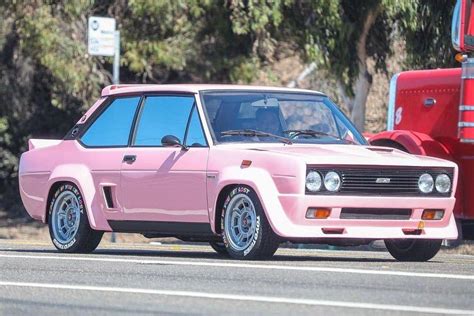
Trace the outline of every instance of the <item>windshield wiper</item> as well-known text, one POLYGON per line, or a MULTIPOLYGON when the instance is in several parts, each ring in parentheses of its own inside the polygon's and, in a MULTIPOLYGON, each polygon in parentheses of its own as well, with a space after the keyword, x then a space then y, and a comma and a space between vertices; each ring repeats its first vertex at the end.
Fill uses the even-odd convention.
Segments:
POLYGON ((293 136, 303 135, 318 136, 325 136, 336 137, 327 133, 309 129, 292 129, 290 130, 286 130, 282 132, 287 133, 293 133, 292 137, 293 136))
POLYGON ((233 136, 238 135, 238 136, 259 137, 272 137, 277 139, 286 144, 292 144, 291 140, 285 137, 280 136, 270 133, 260 131, 251 129, 240 129, 238 130, 230 130, 224 131, 220 133, 222 136, 233 136))
POLYGON ((294 138, 295 136, 302 135, 307 135, 311 136, 316 137, 324 136, 329 137, 349 143, 356 144, 356 143, 350 140, 340 138, 340 137, 323 132, 310 129, 300 129, 302 130, 297 129, 294 129, 290 130, 286 130, 282 132, 287 133, 293 133, 290 138, 294 138))

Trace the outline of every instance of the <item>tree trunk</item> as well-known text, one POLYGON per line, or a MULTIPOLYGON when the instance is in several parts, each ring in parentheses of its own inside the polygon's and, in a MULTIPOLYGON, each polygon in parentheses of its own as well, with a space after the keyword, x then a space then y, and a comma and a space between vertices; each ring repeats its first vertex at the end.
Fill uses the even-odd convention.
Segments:
POLYGON ((367 38, 371 28, 374 24, 381 10, 380 4, 369 12, 364 23, 363 28, 356 46, 358 61, 358 77, 353 86, 354 96, 348 103, 348 108, 351 114, 351 119, 360 131, 365 131, 365 124, 366 104, 372 83, 372 75, 368 72, 367 63, 367 52, 366 48, 367 38))
POLYGON ((355 84, 354 91, 355 96, 353 99, 352 105, 351 118, 353 122, 360 131, 365 131, 366 104, 367 100, 370 90, 372 83, 372 77, 366 69, 362 72, 359 68, 359 75, 357 80, 355 84))

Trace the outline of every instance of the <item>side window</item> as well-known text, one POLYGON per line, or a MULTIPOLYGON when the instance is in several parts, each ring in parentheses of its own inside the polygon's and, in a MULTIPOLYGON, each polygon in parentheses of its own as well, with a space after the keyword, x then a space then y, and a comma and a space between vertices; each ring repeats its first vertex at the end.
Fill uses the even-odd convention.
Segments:
POLYGON ((196 147, 200 147, 207 146, 207 142, 206 142, 199 116, 197 109, 197 107, 194 107, 190 121, 186 138, 186 146, 196 147))
POLYGON ((157 96, 155 97, 147 97, 141 112, 137 125, 134 142, 134 146, 162 146, 161 139, 167 135, 175 135, 182 143, 184 138, 187 124, 192 107, 194 103, 194 97, 188 96, 157 96))
POLYGON ((81 138, 81 141, 87 146, 93 147, 120 146, 127 146, 132 124, 137 107, 139 103, 140 97, 131 97, 129 98, 121 98, 114 100, 96 120, 92 124, 81 138))

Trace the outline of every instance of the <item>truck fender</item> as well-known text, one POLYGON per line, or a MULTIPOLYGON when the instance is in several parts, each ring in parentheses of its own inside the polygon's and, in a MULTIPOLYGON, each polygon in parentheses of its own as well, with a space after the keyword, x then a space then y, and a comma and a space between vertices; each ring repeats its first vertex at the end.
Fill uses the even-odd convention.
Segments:
POLYGON ((385 131, 375 135, 370 138, 368 142, 372 145, 379 146, 393 147, 415 155, 419 155, 436 157, 453 161, 453 157, 447 147, 426 134, 417 132, 401 130, 395 130, 393 131, 385 131))
MULTIPOLYGON (((107 221, 101 209, 100 203, 96 191, 93 179, 89 169, 85 166, 80 164, 66 164, 57 166, 52 172, 48 181, 48 193, 56 182, 72 182, 78 187, 83 197, 86 207, 87 214, 91 228, 96 230, 105 231, 110 231, 112 230, 107 221)), ((49 205, 46 205, 46 212, 48 209, 49 205)))

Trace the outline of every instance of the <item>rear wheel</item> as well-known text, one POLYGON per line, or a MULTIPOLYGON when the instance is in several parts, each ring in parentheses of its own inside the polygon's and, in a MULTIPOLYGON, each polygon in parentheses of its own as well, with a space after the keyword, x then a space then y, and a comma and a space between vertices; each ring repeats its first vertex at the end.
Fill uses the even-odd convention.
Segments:
POLYGON ((101 240, 103 232, 95 231, 90 227, 82 196, 78 189, 75 185, 67 183, 62 185, 56 190, 52 199, 49 205, 49 219, 48 221, 50 236, 54 245, 60 252, 79 253, 86 253, 91 252, 97 247, 101 240))
POLYGON ((221 221, 221 226, 223 234, 223 240, 228 253, 234 258, 239 259, 264 259, 272 257, 278 248, 280 241, 278 237, 273 231, 266 217, 256 193, 247 186, 237 186, 228 195, 224 204, 221 221))
POLYGON ((427 261, 434 257, 439 251, 441 246, 442 240, 416 239, 401 239, 399 240, 394 239, 390 240, 385 240, 385 244, 389 252, 396 260, 403 261, 427 261))

